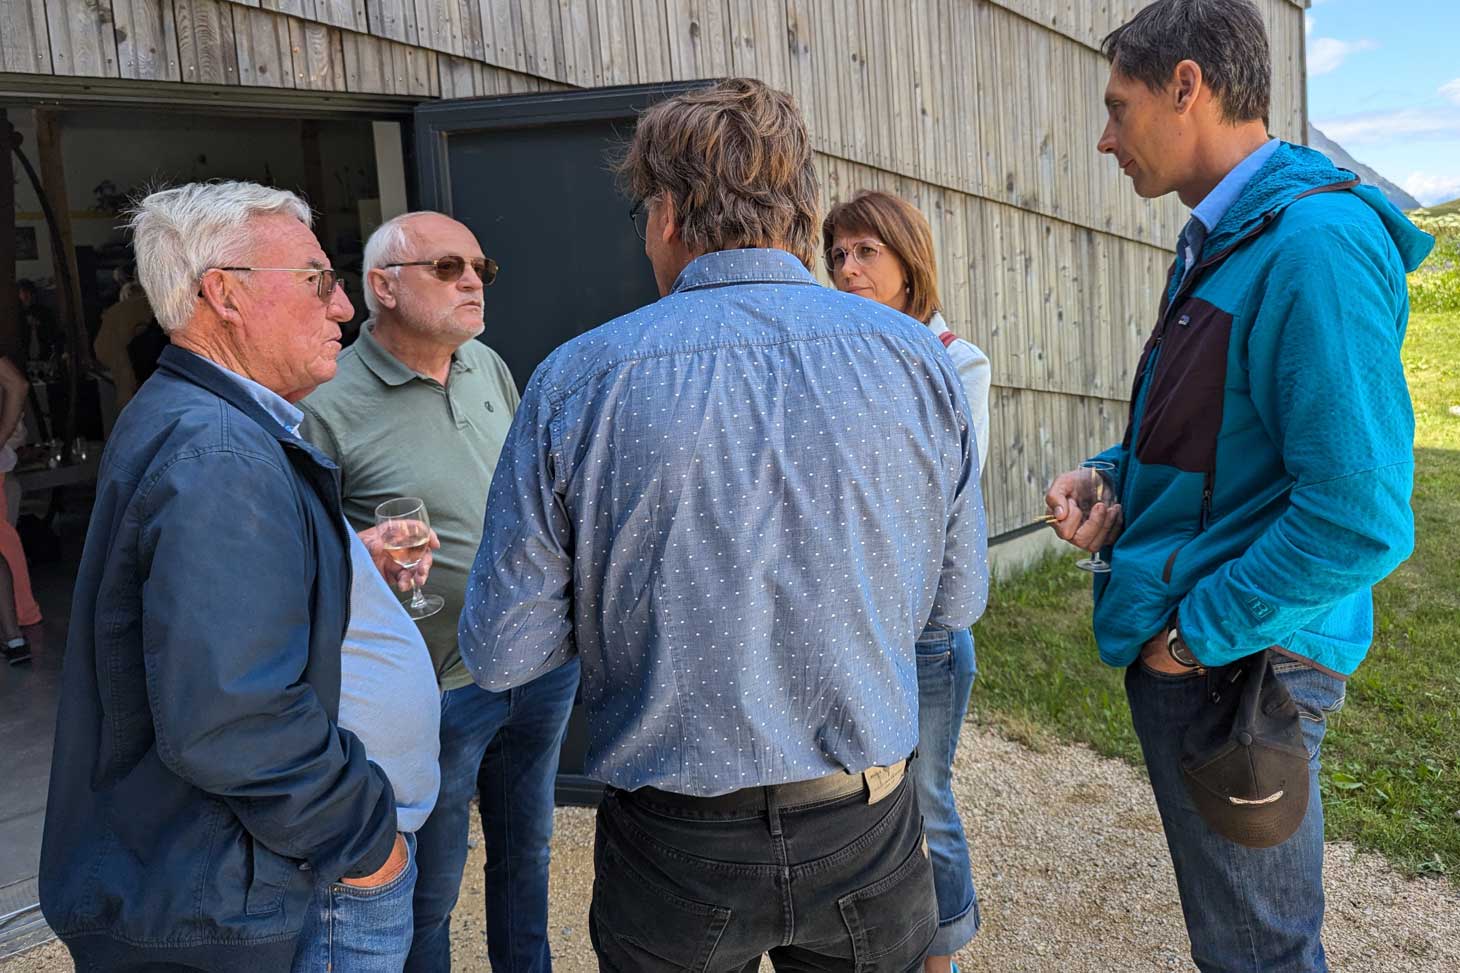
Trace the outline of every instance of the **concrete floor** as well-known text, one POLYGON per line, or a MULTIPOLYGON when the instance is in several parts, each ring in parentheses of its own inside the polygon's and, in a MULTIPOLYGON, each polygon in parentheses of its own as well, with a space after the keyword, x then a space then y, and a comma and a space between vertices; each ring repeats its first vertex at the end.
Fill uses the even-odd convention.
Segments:
POLYGON ((33 589, 45 621, 26 630, 33 654, 32 662, 13 666, 0 664, 0 792, 0 957, 49 934, 39 914, 35 887, 54 735, 62 653, 67 632, 76 567, 90 504, 73 498, 55 522, 61 533, 52 549, 27 550, 33 589))

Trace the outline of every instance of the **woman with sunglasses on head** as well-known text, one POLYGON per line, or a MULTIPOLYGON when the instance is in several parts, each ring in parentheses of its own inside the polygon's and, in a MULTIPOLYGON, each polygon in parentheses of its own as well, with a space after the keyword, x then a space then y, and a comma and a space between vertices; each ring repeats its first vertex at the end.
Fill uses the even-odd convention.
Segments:
MULTIPOLYGON (((907 314, 926 324, 947 348, 967 393, 982 470, 988 447, 989 360, 979 348, 952 333, 939 311, 936 266, 929 223, 915 207, 895 195, 865 190, 849 202, 833 206, 822 225, 826 266, 837 289, 874 300, 907 314)), ((973 638, 968 630, 953 632, 929 625, 917 639, 920 718, 918 756, 911 769, 925 823, 939 909, 939 928, 924 966, 927 973, 955 970, 951 955, 976 935, 980 922, 965 836, 952 795, 952 763, 976 670, 973 638)))

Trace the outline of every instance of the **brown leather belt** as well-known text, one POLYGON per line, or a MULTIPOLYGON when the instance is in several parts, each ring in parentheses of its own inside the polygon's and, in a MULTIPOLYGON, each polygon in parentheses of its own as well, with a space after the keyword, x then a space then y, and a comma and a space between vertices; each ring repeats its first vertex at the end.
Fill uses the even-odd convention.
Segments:
POLYGON ((868 804, 875 804, 893 792, 905 777, 908 761, 904 759, 886 767, 873 767, 859 773, 837 773, 814 779, 760 787, 750 787, 713 797, 698 797, 674 793, 650 787, 629 791, 613 790, 638 802, 668 808, 686 809, 715 814, 762 810, 772 805, 783 809, 829 801, 859 793, 865 794, 868 804))

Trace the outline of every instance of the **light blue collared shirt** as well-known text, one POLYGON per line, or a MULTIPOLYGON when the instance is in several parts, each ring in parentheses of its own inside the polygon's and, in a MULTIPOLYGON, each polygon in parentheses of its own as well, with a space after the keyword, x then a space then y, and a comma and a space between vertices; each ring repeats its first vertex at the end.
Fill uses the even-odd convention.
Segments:
POLYGON ((1192 211, 1192 219, 1183 231, 1182 236, 1185 273, 1189 273, 1198 261, 1204 242, 1244 191, 1251 180, 1282 144, 1280 139, 1272 138, 1236 165, 1192 211))
POLYGON ((793 255, 776 249, 744 249, 703 254, 685 267, 669 296, 562 345, 538 368, 524 394, 489 491, 483 541, 471 573, 459 630, 460 650, 477 683, 497 691, 521 685, 576 656, 581 657, 589 776, 625 790, 649 786, 700 797, 890 764, 910 754, 918 739, 916 638, 927 622, 950 630, 968 627, 984 610, 988 575, 977 447, 967 397, 952 360, 929 328, 876 302, 822 287, 793 255))
POLYGON ((303 420, 303 413, 281 396, 266 387, 203 356, 199 355, 200 360, 218 371, 239 386, 272 417, 293 434, 298 435, 298 429, 303 420))

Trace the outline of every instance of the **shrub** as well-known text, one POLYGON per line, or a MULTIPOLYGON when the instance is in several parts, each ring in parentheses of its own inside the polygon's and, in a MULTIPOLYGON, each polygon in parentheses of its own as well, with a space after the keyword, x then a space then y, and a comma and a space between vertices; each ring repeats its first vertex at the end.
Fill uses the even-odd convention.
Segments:
POLYGON ((1435 248, 1427 260, 1409 278, 1412 310, 1423 312, 1460 312, 1460 212, 1441 216, 1415 215, 1414 222, 1422 229, 1434 235, 1437 240, 1435 248))

